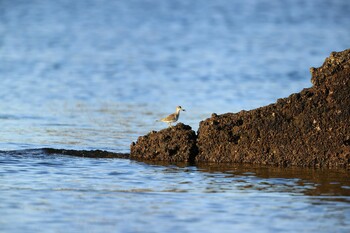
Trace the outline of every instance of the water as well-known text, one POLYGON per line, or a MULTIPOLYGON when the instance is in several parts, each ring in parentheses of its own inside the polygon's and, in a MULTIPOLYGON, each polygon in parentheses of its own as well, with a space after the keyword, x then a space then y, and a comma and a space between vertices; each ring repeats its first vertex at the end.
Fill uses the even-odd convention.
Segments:
POLYGON ((163 232, 226 232, 234 230, 253 232, 350 232, 349 173, 345 171, 231 166, 227 167, 149 164, 121 159, 92 159, 46 154, 43 147, 83 150, 99 149, 115 152, 129 152, 129 145, 140 135, 167 127, 154 120, 174 111, 176 105, 181 105, 187 110, 179 119, 197 131, 199 122, 212 114, 247 110, 272 103, 277 99, 311 86, 309 67, 319 67, 331 51, 339 51, 349 48, 350 34, 350 4, 347 0, 273 1, 254 0, 248 1, 161 0, 123 1, 91 0, 83 1, 0 0, 0 151, 0 232, 76 232, 163 232))
POLYGON ((120 159, 99 159, 77 158, 59 155, 45 155, 40 149, 24 153, 2 153, 0 157, 1 168, 0 227, 4 232, 67 232, 105 232, 152 232, 195 232, 199 230, 205 232, 231 232, 235 230, 253 232, 345 232, 349 231, 350 213, 350 174, 346 171, 318 170, 290 168, 289 169, 245 166, 229 166, 222 168, 211 166, 202 167, 148 164, 120 159))

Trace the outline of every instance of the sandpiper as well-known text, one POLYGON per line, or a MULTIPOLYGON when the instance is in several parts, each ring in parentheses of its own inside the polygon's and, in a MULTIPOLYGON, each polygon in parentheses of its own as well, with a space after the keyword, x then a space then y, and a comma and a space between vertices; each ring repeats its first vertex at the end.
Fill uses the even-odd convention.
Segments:
POLYGON ((173 123, 177 121, 179 117, 181 109, 183 111, 184 111, 186 110, 181 107, 182 106, 177 106, 176 108, 176 112, 164 118, 160 119, 160 121, 167 123, 168 123, 169 127, 171 127, 171 123, 173 123))

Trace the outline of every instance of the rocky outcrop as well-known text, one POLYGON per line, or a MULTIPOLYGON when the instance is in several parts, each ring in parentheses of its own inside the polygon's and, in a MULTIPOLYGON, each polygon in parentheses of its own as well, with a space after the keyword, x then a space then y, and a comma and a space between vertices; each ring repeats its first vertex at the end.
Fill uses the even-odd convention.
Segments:
POLYGON ((224 163, 242 163, 287 166, 318 167, 343 167, 350 168, 350 49, 339 53, 333 52, 320 68, 311 68, 313 86, 283 99, 279 99, 277 103, 249 111, 242 111, 238 113, 228 113, 221 115, 212 114, 211 118, 200 122, 197 138, 191 128, 180 123, 175 127, 162 130, 158 132, 152 132, 145 136, 139 138, 137 142, 131 145, 131 158, 156 161, 168 161, 172 162, 185 161, 224 163))
POLYGON ((144 136, 139 137, 136 143, 132 142, 130 149, 131 149, 130 158, 140 160, 158 161, 181 162, 192 162, 198 153, 196 145, 196 140, 197 138, 195 132, 188 126, 180 123, 173 127, 167 128, 157 132, 153 131, 148 134, 144 136))
POLYGON ((219 115, 213 114, 211 118, 201 122, 198 133, 198 143, 199 153, 196 157, 196 161, 235 163, 267 164, 289 166, 289 165, 315 167, 350 167, 350 49, 339 53, 333 52, 320 68, 311 68, 313 87, 305 89, 299 93, 293 94, 287 98, 280 99, 274 104, 249 111, 242 111, 236 114, 230 113, 219 115))

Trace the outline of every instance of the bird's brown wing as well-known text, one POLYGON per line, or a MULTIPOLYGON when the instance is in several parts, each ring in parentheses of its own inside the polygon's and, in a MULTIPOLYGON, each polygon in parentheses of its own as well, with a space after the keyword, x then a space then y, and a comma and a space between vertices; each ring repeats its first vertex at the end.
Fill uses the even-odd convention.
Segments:
POLYGON ((161 121, 171 121, 175 119, 175 113, 171 114, 166 117, 161 119, 161 121))

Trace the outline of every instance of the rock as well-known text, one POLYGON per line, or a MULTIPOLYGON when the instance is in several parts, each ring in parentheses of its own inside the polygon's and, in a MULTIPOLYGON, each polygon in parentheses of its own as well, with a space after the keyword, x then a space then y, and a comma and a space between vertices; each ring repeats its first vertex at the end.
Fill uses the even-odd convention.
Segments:
POLYGON ((136 143, 132 142, 130 149, 131 149, 130 158, 140 160, 158 161, 181 162, 193 162, 195 157, 198 153, 196 142, 197 137, 195 133, 190 126, 185 125, 179 122, 176 126, 164 129, 158 132, 153 131, 148 134, 144 136, 139 137, 136 143))
POLYGON ((283 99, 279 99, 277 103, 249 111, 242 111, 236 114, 230 113, 219 115, 213 114, 212 117, 201 122, 198 132, 198 144, 199 153, 196 157, 197 162, 245 163, 258 164, 267 164, 284 166, 333 167, 345 167, 350 168, 350 49, 340 52, 332 52, 320 68, 310 68, 313 86, 283 99))
POLYGON ((174 127, 165 129, 158 132, 153 131, 145 136, 139 137, 136 143, 132 143, 130 158, 140 160, 178 162, 191 162, 195 160, 198 163, 204 162, 227 163, 240 163, 270 165, 312 167, 341 167, 350 168, 350 49, 339 53, 333 52, 320 68, 310 68, 313 86, 291 95, 287 98, 278 99, 277 103, 249 111, 242 111, 238 113, 228 113, 220 115, 213 113, 211 117, 201 122, 198 131, 198 139, 195 133, 190 127, 180 123, 174 127))
POLYGON ((129 158, 129 154, 125 153, 117 153, 99 150, 93 150, 89 151, 85 150, 73 150, 59 149, 47 148, 43 148, 42 150, 45 154, 66 155, 79 157, 98 158, 120 158, 125 159, 129 158))
POLYGON ((288 98, 280 99, 276 103, 250 111, 242 111, 236 114, 230 113, 214 116, 201 122, 198 131, 198 145, 199 153, 196 158, 197 162, 249 163, 254 164, 267 164, 284 166, 333 167, 350 167, 350 61, 350 49, 337 53, 333 52, 320 68, 311 68, 313 87, 305 89, 299 93, 290 95, 288 98))

